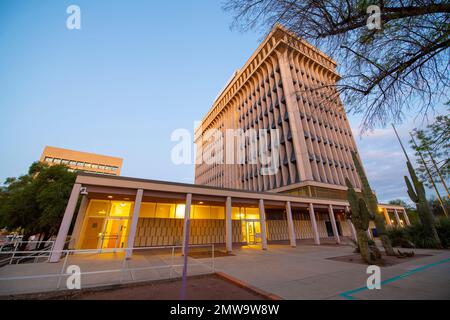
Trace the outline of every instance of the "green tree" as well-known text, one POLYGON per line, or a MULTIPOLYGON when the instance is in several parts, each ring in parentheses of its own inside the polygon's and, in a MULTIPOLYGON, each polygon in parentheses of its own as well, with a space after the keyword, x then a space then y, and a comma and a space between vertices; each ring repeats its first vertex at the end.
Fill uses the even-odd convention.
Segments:
POLYGON ((37 162, 31 165, 27 174, 16 178, 9 178, 5 181, 5 185, 0 195, 0 220, 3 226, 8 227, 8 229, 23 228, 24 232, 24 241, 34 234, 41 234, 44 241, 56 234, 60 223, 76 177, 75 173, 68 171, 67 167, 60 165, 50 166, 37 162))
MULTIPOLYGON (((440 218, 445 217, 445 215, 441 205, 438 199, 437 198, 433 198, 428 200, 429 204, 432 215, 436 218, 440 218)), ((447 212, 450 212, 450 199, 446 197, 442 199, 447 212)))
MULTIPOLYGON (((432 185, 430 178, 426 171, 425 166, 420 157, 419 152, 421 153, 435 183, 439 185, 441 183, 439 175, 436 168, 437 167, 445 182, 449 180, 450 174, 450 115, 440 115, 435 118, 434 122, 429 125, 423 130, 415 129, 414 134, 417 145, 411 140, 410 143, 412 149, 416 151, 416 161, 419 165, 416 169, 419 177, 427 187, 431 187, 432 185), (435 166, 430 157, 430 153, 436 164, 435 166)), ((446 105, 450 105, 449 101, 446 105)))

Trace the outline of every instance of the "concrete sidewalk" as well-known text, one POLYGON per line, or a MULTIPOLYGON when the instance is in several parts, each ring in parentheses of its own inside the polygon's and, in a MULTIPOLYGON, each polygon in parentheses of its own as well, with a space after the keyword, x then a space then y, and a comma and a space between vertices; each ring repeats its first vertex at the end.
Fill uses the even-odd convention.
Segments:
POLYGON ((398 277, 395 281, 382 285, 382 290, 362 290, 354 295, 344 295, 348 291, 366 286, 367 275, 366 271, 367 265, 329 260, 327 258, 352 254, 353 248, 349 246, 298 246, 294 248, 272 245, 267 252, 255 249, 242 249, 238 254, 239 262, 234 261, 228 257, 216 259, 216 269, 226 273, 261 289, 277 295, 285 299, 446 299, 450 299, 450 250, 415 250, 416 253, 432 255, 408 261, 392 266, 381 268, 382 281, 398 277), (405 278, 400 277, 411 270, 434 264, 439 262, 443 263, 417 272, 405 278))
MULTIPOLYGON (((260 289, 274 294, 286 299, 450 299, 450 250, 414 250, 418 254, 426 254, 430 255, 387 267, 381 268, 382 285, 382 289, 369 291, 365 287, 367 278, 366 265, 330 260, 328 259, 352 254, 354 247, 343 245, 324 245, 316 246, 306 242, 298 244, 296 248, 272 243, 267 251, 261 250, 260 246, 249 246, 234 249, 233 256, 215 257, 215 270, 220 271, 260 289)), ((169 266, 172 262, 171 254, 142 252, 134 255, 128 262, 130 268, 153 266, 158 268, 150 270, 120 273, 116 272, 86 275, 82 275, 82 287, 97 286, 119 283, 121 276, 123 281, 139 281, 163 279, 180 276, 181 266, 172 270, 169 266)), ((102 255, 71 255, 66 265, 78 264, 83 272, 100 270, 121 269, 123 264, 123 256, 119 254, 106 254, 102 255)), ((0 295, 49 291, 55 290, 58 278, 45 278, 38 280, 0 281, 0 295)), ((54 264, 46 263, 12 265, 0 268, 0 278, 38 274, 60 273, 63 265, 62 261, 54 264)), ((189 259, 189 275, 211 273, 211 259, 189 259)), ((178 253, 173 264, 182 265, 182 257, 178 253)), ((66 275, 60 281, 60 289, 65 289, 66 275)))
MULTIPOLYGON (((171 254, 155 250, 155 252, 140 252, 133 254, 132 259, 124 261, 124 253, 80 254, 70 255, 65 264, 63 259, 56 263, 30 263, 14 265, 8 265, 0 268, 0 296, 54 291, 58 289, 67 290, 66 282, 68 275, 59 276, 63 270, 67 270, 68 266, 75 265, 79 267, 82 273, 91 273, 81 275, 81 288, 96 287, 131 282, 148 281, 175 278, 181 275, 183 262, 183 258, 179 252, 172 258, 171 254), (40 275, 40 278, 27 278, 25 277, 40 275), (126 269, 139 269, 133 271, 126 269), (125 272, 120 271, 125 268, 125 272)), ((212 264, 211 259, 189 259, 188 276, 211 273, 212 264)))

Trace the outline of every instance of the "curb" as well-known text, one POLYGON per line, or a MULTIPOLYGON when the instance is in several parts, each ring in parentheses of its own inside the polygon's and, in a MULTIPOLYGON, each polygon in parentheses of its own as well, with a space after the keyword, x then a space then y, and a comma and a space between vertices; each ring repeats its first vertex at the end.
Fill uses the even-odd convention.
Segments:
POLYGON ((235 285, 255 293, 260 296, 269 300, 282 300, 284 299, 275 294, 267 292, 263 290, 249 284, 245 282, 222 272, 215 272, 216 275, 225 280, 235 285))

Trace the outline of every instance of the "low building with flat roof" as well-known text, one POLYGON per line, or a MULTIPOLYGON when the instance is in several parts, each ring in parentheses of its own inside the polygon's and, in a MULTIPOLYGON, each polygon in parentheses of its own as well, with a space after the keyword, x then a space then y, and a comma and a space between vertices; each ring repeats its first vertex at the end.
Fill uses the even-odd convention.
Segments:
POLYGON ((121 169, 122 169, 123 159, 121 158, 73 150, 49 146, 46 146, 41 156, 40 161, 50 165, 61 164, 68 166, 73 171, 89 172, 93 173, 111 175, 120 175, 121 169))
MULTIPOLYGON (((187 226, 189 226, 189 244, 223 244, 228 252, 232 251, 233 245, 253 244, 265 249, 273 242, 296 246, 297 240, 310 239, 319 246, 324 239, 340 243, 342 237, 355 237, 355 232, 351 222, 345 218, 344 211, 349 209, 347 200, 302 197, 272 192, 261 192, 133 178, 79 173, 73 188, 56 241, 51 261, 58 261, 60 254, 59 250, 63 249, 79 198, 81 197, 81 204, 77 213, 69 247, 73 249, 103 249, 182 245, 187 226)), ((387 224, 409 224, 408 216, 402 206, 379 204, 379 214, 384 215, 387 224)), ((132 251, 126 253, 131 256, 132 251)))

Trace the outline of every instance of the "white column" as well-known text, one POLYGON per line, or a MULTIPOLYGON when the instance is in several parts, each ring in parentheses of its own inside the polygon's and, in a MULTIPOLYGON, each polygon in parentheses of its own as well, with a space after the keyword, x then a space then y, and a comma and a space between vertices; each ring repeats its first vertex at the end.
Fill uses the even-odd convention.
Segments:
MULTIPOLYGON (((355 228, 351 220, 352 219, 347 219, 347 222, 350 228, 353 240, 356 241, 357 241, 357 237, 355 228)), ((345 209, 346 213, 347 213, 351 212, 350 211, 348 206, 347 205, 345 209)))
POLYGON ((406 211, 407 210, 403 210, 403 214, 405 221, 406 225, 409 225, 407 226, 411 225, 408 215, 406 211))
POLYGON ((261 236, 262 248, 263 250, 267 250, 267 245, 266 226, 265 212, 264 205, 264 201, 265 200, 261 199, 259 201, 259 212, 260 216, 261 232, 261 236))
POLYGON ((72 189, 72 191, 66 207, 64 215, 58 233, 49 262, 58 262, 62 254, 61 250, 63 250, 69 228, 75 211, 81 188, 81 184, 75 183, 72 189))
POLYGON ((226 251, 229 253, 233 252, 232 251, 232 221, 231 217, 232 207, 232 201, 231 197, 227 197, 226 200, 226 247, 226 251))
POLYGON ((89 201, 88 197, 85 195, 83 195, 81 201, 73 231, 70 238, 69 249, 73 249, 77 248, 83 223, 86 215, 87 208, 89 201))
POLYGON ((351 229, 352 237, 354 241, 357 241, 357 237, 355 228, 352 222, 350 220, 348 221, 351 229))
POLYGON ((317 224, 315 216, 314 208, 312 203, 310 203, 309 206, 309 212, 313 233, 314 241, 316 245, 320 245, 320 240, 318 231, 317 224))
POLYGON ((286 203, 286 211, 288 227, 289 238, 291 247, 296 247, 296 239, 293 221, 292 215, 291 204, 288 200, 286 203))
POLYGON ((334 237, 337 244, 340 244, 340 239, 338 231, 337 226, 333 209, 332 205, 330 204, 328 207, 329 214, 332 226, 334 237))
POLYGON ((390 217, 386 208, 382 208, 384 216, 385 216, 385 218, 387 225, 392 225, 392 223, 390 217))
POLYGON ((187 194, 186 197, 185 209, 184 218, 183 237, 182 244, 182 254, 184 255, 187 248, 189 244, 189 237, 190 219, 190 215, 192 199, 192 194, 187 194))
POLYGON ((130 258, 133 252, 134 243, 139 216, 141 205, 143 194, 143 189, 138 189, 137 192, 134 204, 133 214, 131 220, 130 228, 128 232, 127 243, 127 248, 132 248, 128 250, 126 250, 126 256, 125 254, 126 260, 130 258))
POLYGON ((401 227, 401 223, 400 218, 396 209, 394 209, 394 212, 397 223, 399 227, 401 227))

